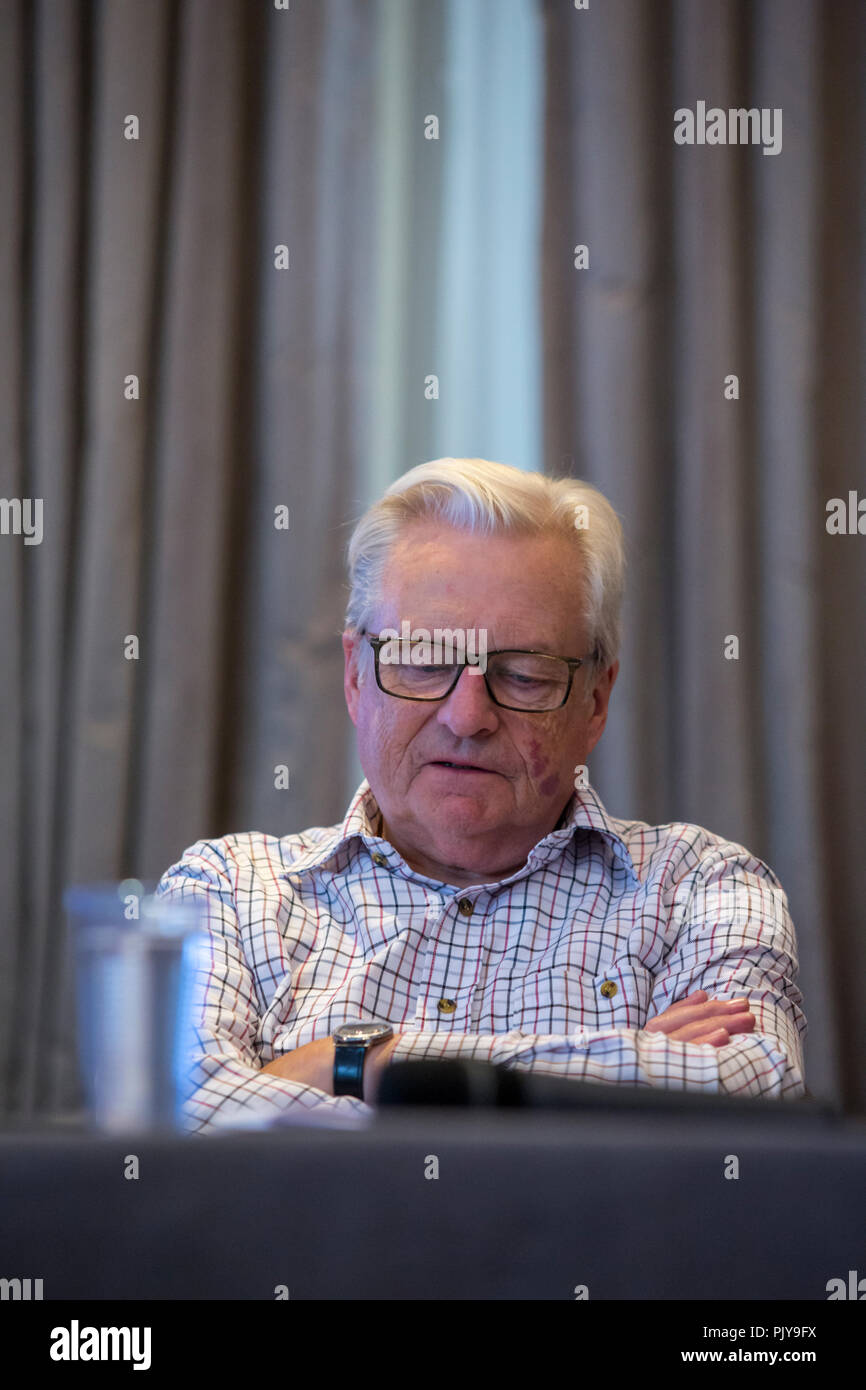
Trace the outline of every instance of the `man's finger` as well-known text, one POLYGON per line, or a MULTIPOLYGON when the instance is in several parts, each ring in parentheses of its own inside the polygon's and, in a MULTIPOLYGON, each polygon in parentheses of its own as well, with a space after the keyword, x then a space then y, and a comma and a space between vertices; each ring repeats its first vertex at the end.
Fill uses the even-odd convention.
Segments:
POLYGON ((706 1040, 712 1034, 718 1032, 730 1035, 751 1032, 755 1026, 755 1017, 749 1013, 733 1014, 721 1024, 718 1020, 694 1022, 678 1028, 667 1035, 674 1040, 683 1041, 706 1040))
POLYGON ((667 1007, 669 1010, 679 1008, 687 1004, 692 1004, 708 998, 706 991, 702 990, 697 990, 682 999, 676 1001, 667 1007))
POLYGON ((667 1035, 671 1040, 686 1042, 704 1042, 723 1034, 728 1041, 730 1029, 726 1026, 722 1027, 715 1023, 707 1024, 704 1020, 679 1028, 667 1035))
POLYGON ((653 1017, 658 1018, 665 1018, 674 1011, 681 1010, 686 1007, 691 1007, 704 1001, 708 998, 706 991, 699 990, 669 1005, 658 1014, 653 1017))
POLYGON ((715 1018, 724 1024, 730 1016, 748 1012, 748 1001, 744 999, 736 1000, 710 1000, 704 1003, 699 1002, 691 1004, 683 1001, 682 1007, 673 1006, 648 1021, 646 1026, 651 1031, 661 1031, 669 1033, 674 1029, 682 1028, 687 1024, 698 1023, 707 1024, 715 1018))

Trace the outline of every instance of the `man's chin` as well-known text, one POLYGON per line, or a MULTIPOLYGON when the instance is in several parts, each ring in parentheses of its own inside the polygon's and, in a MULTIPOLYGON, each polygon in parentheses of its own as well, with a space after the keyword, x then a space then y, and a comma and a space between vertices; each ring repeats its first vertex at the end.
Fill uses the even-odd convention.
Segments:
POLYGON ((437 789, 436 796, 422 798, 420 805, 423 822, 430 827, 441 825, 443 830, 464 827, 477 833, 492 833, 509 828, 508 809, 500 798, 491 796, 488 789, 464 787, 443 786, 437 789))
MULTIPOLYGON (((494 806, 489 798, 452 793, 432 797, 415 795, 410 802, 411 839, 415 849, 404 843, 403 852, 407 862, 430 877, 452 881, 448 876, 448 869, 457 874, 474 876, 477 882, 495 881, 500 874, 512 871, 515 864, 525 862, 525 853, 518 849, 510 853, 510 844, 515 832, 513 803, 494 806)), ((396 835, 396 844, 399 849, 403 838, 396 835)), ((389 833, 394 829, 385 819, 389 833)))
POLYGON ((486 820, 497 815, 503 820, 514 804, 506 796, 507 784, 505 778, 496 773, 458 773, 448 776, 448 769, 434 769, 434 774, 418 800, 428 812, 432 812, 445 801, 455 809, 462 805, 467 806, 474 815, 486 820), (446 776, 435 776, 440 771, 446 776))

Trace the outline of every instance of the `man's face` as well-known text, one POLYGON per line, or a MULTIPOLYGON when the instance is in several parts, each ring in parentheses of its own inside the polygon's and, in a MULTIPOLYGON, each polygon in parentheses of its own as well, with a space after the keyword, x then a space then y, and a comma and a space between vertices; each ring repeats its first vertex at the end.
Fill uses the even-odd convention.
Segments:
MULTIPOLYGON (((483 677, 466 668, 449 696, 431 703, 394 698, 377 688, 372 649, 366 639, 348 630, 344 635, 346 704, 357 731, 360 762, 384 817, 383 835, 412 867, 426 876, 460 886, 495 881, 522 867, 531 848, 556 825, 573 791, 575 766, 585 763, 603 730, 618 663, 593 677, 594 687, 587 692, 584 668, 578 668, 566 706, 549 712, 525 712, 501 708, 490 699, 483 677), (477 764, 483 771, 465 771, 442 766, 449 761, 477 764)), ((558 535, 538 537, 477 536, 434 522, 412 522, 393 549, 383 576, 382 598, 370 626, 374 636, 386 627, 400 632, 407 619, 411 629, 486 629, 486 650, 522 648, 568 657, 587 656, 593 644, 581 617, 582 571, 577 543, 558 535)))

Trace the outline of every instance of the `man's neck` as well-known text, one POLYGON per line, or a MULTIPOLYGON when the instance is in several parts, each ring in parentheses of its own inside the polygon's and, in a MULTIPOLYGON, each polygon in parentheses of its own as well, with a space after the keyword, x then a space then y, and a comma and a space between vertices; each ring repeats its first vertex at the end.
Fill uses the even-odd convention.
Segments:
MULTIPOLYGON (((485 872, 479 871, 464 870, 456 866, 435 865, 422 863, 415 855, 411 855, 397 843, 389 831, 380 809, 378 816, 376 834, 393 846, 412 869, 423 876, 456 888, 465 888, 499 882, 511 876, 525 866, 527 855, 519 862, 510 867, 485 872), (445 872, 433 871, 441 869, 445 872)), ((559 829, 566 815, 569 803, 567 803, 554 829, 559 829)))

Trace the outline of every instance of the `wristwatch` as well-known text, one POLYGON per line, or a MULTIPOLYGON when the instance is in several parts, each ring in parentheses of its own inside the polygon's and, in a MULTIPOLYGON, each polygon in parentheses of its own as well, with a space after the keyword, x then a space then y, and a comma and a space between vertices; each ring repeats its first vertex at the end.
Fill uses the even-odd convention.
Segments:
POLYGON ((335 1046, 333 1091, 335 1096, 350 1095, 363 1100, 363 1078, 365 1058, 368 1049, 389 1039, 393 1034, 393 1029, 389 1024, 375 1021, 371 1022, 360 1021, 339 1026, 331 1036, 335 1046))

